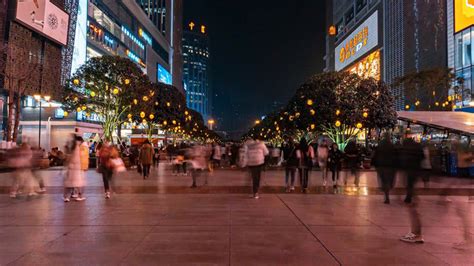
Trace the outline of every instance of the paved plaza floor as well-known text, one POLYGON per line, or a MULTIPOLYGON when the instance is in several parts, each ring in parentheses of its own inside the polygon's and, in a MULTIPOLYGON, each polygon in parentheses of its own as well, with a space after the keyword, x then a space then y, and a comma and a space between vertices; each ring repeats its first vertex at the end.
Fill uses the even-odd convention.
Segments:
MULTIPOLYGON (((456 244, 474 238, 474 203, 469 203, 467 195, 449 196, 450 202, 435 193, 443 184, 435 182, 428 189, 418 188, 426 193, 419 198, 425 244, 409 244, 398 239, 409 231, 408 210, 402 202, 401 191, 392 197, 392 205, 383 205, 381 196, 375 194, 377 182, 373 172, 363 172, 360 192, 350 193, 356 189, 349 188, 337 194, 321 189, 319 172, 313 173, 312 180, 313 188, 310 194, 287 194, 280 191, 283 178, 282 171, 265 172, 264 183, 267 190, 259 200, 251 199, 243 188, 251 184, 245 172, 233 170, 219 170, 209 177, 209 186, 192 190, 187 188, 190 184, 190 176, 173 176, 167 167, 155 168, 150 180, 143 180, 133 171, 118 177, 114 185, 122 189, 109 200, 104 199, 101 189, 101 178, 93 171, 89 172, 86 201, 63 203, 61 192, 61 177, 59 171, 42 171, 49 192, 38 197, 10 199, 4 190, 9 181, 8 173, 0 175, 0 184, 4 191, 0 196, 0 265, 474 265, 474 244, 468 243, 460 246, 456 244), (136 187, 127 192, 126 187, 136 187)), ((451 179, 450 192, 461 190, 471 193, 470 180, 451 179)))

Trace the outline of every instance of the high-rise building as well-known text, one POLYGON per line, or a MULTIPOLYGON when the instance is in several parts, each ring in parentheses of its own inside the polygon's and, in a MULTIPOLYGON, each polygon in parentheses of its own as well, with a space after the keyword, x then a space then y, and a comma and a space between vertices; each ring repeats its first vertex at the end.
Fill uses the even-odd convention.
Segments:
POLYGON ((448 66, 454 70, 457 77, 464 82, 457 82, 449 94, 455 98, 456 106, 465 108, 474 107, 474 44, 474 1, 458 0, 451 1, 447 0, 447 10, 448 23, 447 27, 448 49, 448 66))
POLYGON ((119 1, 105 0, 79 0, 78 6, 79 10, 76 22, 76 32, 75 49, 72 68, 73 72, 89 58, 104 55, 115 55, 127 57, 139 65, 148 76, 152 82, 159 82, 174 85, 184 94, 179 68, 183 67, 179 64, 181 56, 180 52, 181 38, 176 38, 177 26, 181 27, 182 0, 123 0, 119 1), (172 75, 175 71, 178 75, 172 75))
POLYGON ((188 108, 195 110, 202 114, 202 115, 205 120, 211 115, 212 94, 210 86, 210 61, 209 40, 205 25, 198 25, 191 21, 187 26, 187 30, 184 31, 183 38, 183 59, 184 57, 183 76, 185 85, 187 102, 188 108))
MULTIPOLYGON (((327 39, 326 70, 347 71, 355 73, 365 77, 371 77, 384 81, 388 84, 393 84, 396 79, 410 73, 424 70, 435 67, 447 67, 446 50, 447 45, 446 34, 446 0, 425 0, 403 1, 373 0, 332 0, 330 4, 326 15, 329 27, 327 39)), ((404 89, 400 87, 394 88, 392 92, 395 97, 397 109, 403 109, 405 105, 404 89)))

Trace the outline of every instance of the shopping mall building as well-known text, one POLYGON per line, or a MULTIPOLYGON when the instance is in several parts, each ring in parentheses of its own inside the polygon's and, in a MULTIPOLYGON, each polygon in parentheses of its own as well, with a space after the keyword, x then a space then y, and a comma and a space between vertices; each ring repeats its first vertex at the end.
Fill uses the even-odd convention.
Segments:
MULTIPOLYGON (((326 43, 326 71, 346 71, 366 77, 372 77, 378 80, 382 80, 389 84, 393 84, 396 79, 409 73, 431 68, 447 66, 447 18, 448 8, 446 0, 389 1, 377 0, 327 0, 326 5, 326 19, 328 27, 328 33, 326 43)), ((393 94, 396 99, 396 107, 400 110, 405 107, 403 87, 393 88, 393 94)))
MULTIPOLYGON (((27 96, 22 99, 22 109, 20 129, 20 138, 35 144, 39 142, 43 148, 61 147, 72 133, 80 134, 87 138, 101 133, 101 127, 96 116, 87 117, 80 112, 66 116, 60 106, 62 85, 76 70, 90 58, 105 55, 116 55, 128 58, 137 64, 149 77, 152 82, 160 82, 173 85, 184 94, 182 71, 182 0, 113 0, 46 0, 41 3, 39 10, 35 11, 37 16, 55 10, 54 16, 60 18, 63 31, 58 36, 37 26, 42 23, 35 23, 36 19, 31 20, 31 10, 33 1, 16 1, 0 0, 0 43, 23 48, 18 50, 18 54, 36 54, 41 66, 32 70, 31 78, 25 83, 27 96), (40 101, 34 100, 33 95, 43 96, 40 101)), ((6 85, 0 101, 0 106, 3 110, 2 117, 2 134, 6 127, 8 89, 6 85)), ((0 65, 0 70, 8 69, 8 65, 0 65)), ((5 83, 0 79, 0 84, 5 83)))

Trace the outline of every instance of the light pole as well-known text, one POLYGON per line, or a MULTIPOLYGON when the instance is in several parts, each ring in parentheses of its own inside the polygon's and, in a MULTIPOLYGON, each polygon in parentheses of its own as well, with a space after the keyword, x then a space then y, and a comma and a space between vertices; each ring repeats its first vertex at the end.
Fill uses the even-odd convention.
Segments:
POLYGON ((49 96, 44 96, 40 94, 37 94, 33 96, 36 101, 39 102, 39 121, 38 140, 38 148, 41 149, 41 136, 42 118, 42 102, 43 98, 46 102, 49 102, 51 97, 49 96))
POLYGON ((208 123, 210 130, 213 130, 213 127, 215 123, 215 120, 211 119, 210 120, 209 118, 208 123))

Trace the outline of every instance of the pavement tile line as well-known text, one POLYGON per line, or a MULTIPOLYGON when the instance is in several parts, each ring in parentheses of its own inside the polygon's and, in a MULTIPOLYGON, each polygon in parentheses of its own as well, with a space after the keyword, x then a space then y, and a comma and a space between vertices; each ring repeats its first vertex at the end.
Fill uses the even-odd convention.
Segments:
POLYGON ((316 234, 312 232, 308 225, 303 222, 289 206, 280 196, 281 195, 276 195, 276 196, 282 203, 295 217, 301 224, 322 246, 331 256, 338 264, 342 266, 342 264, 337 258, 326 246, 317 236, 316 234))

